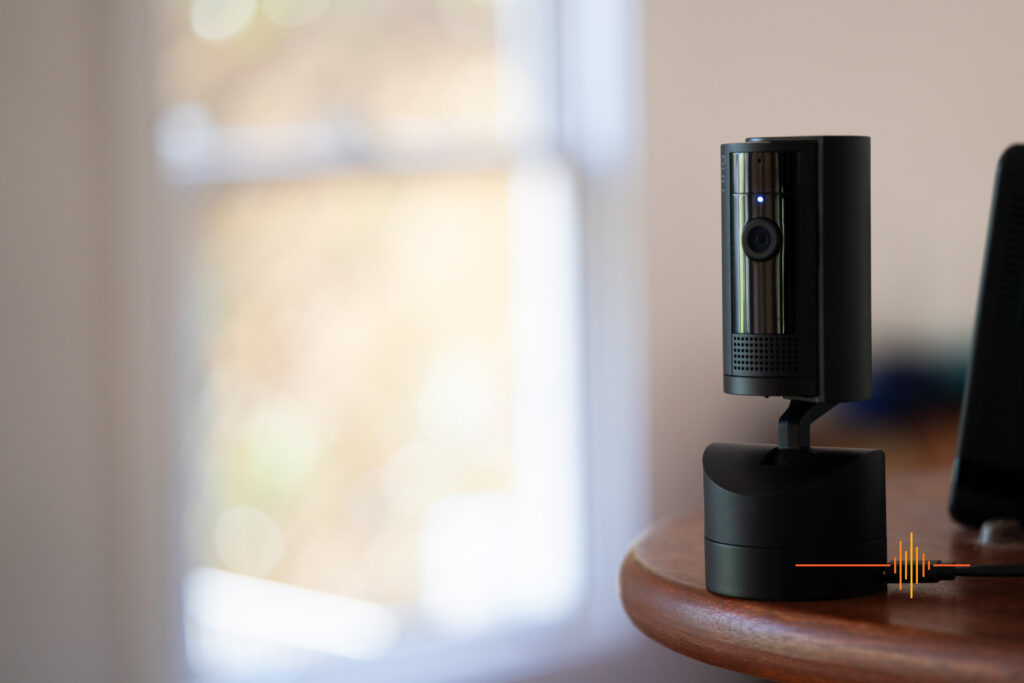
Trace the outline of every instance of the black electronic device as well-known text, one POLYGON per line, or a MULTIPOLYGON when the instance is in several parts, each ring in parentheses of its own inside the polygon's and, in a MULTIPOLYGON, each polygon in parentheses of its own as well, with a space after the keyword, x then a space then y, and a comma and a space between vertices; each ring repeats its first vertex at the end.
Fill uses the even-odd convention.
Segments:
POLYGON ((805 138, 752 138, 746 142, 722 145, 723 332, 724 388, 727 393, 746 395, 776 395, 829 403, 869 399, 871 392, 870 224, 870 143, 867 137, 826 136, 805 138))
POLYGON ((804 564, 877 564, 886 562, 884 454, 878 450, 810 448, 810 423, 837 403, 871 397, 870 256, 870 141, 867 137, 821 136, 811 137, 757 138, 722 146, 722 227, 724 387, 727 394, 785 396, 792 402, 779 421, 779 445, 711 444, 704 453, 705 557, 706 581, 709 591, 733 597, 776 600, 802 600, 847 597, 885 589, 884 573, 868 567, 819 568, 797 566, 804 564))
POLYGON ((800 567, 796 564, 883 564, 887 561, 884 462, 883 452, 840 448, 787 450, 771 445, 717 443, 709 445, 704 454, 705 565, 707 590, 732 597, 778 600, 804 600, 839 598, 879 591, 886 587, 882 571, 868 568, 800 567))
POLYGON ((1024 453, 1021 446, 1021 406, 1024 401, 1024 145, 1015 145, 1006 150, 998 162, 988 232, 988 237, 977 308, 973 346, 962 406, 950 507, 954 519, 969 525, 979 525, 989 519, 1012 518, 1024 521, 1024 453))

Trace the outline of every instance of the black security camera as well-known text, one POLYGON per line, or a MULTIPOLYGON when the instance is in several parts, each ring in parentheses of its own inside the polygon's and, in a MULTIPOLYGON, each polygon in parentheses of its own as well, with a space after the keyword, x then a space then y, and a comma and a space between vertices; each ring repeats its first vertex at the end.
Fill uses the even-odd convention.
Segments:
POLYGON ((837 403, 867 399, 871 392, 870 226, 870 142, 867 137, 819 136, 811 137, 749 138, 745 142, 721 145, 724 387, 727 394, 788 397, 790 405, 779 420, 778 444, 711 444, 704 453, 705 548, 706 586, 712 592, 740 598, 791 600, 834 598, 869 593, 886 587, 881 573, 866 567, 886 559, 884 454, 877 450, 811 448, 810 423, 837 403), (817 566, 835 563, 866 565, 838 568, 817 566))
POLYGON ((746 142, 722 145, 723 341, 725 391, 731 394, 793 397, 816 403, 833 403, 867 399, 871 392, 870 223, 870 141, 868 137, 826 136, 786 138, 750 138, 746 142))

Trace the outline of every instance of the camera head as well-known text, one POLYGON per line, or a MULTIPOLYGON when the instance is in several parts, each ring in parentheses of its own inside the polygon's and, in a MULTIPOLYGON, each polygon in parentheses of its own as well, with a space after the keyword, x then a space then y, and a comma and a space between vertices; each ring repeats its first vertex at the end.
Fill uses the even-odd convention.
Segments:
POLYGON ((863 400, 871 394, 870 261, 870 142, 868 137, 823 136, 783 138, 750 138, 745 142, 722 145, 723 332, 724 388, 727 394, 781 396, 818 403, 863 400))

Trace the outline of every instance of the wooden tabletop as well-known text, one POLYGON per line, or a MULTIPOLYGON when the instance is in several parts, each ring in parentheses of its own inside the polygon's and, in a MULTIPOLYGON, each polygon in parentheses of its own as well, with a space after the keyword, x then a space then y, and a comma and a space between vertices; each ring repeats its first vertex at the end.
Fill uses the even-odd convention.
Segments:
MULTIPOLYGON (((632 621, 648 636, 680 653, 711 664, 762 677, 788 681, 1024 681, 1024 578, 959 578, 952 581, 915 585, 912 600, 907 585, 865 597, 813 602, 771 602, 735 599, 708 593, 704 583, 703 522, 701 516, 671 518, 657 525, 637 541, 623 562, 620 575, 621 599, 632 621)), ((1024 562, 1024 543, 980 547, 975 531, 958 526, 947 514, 950 470, 946 469, 890 475, 887 487, 889 557, 896 555, 898 543, 908 544, 910 531, 914 533, 914 542, 934 561, 980 564, 1024 562)))

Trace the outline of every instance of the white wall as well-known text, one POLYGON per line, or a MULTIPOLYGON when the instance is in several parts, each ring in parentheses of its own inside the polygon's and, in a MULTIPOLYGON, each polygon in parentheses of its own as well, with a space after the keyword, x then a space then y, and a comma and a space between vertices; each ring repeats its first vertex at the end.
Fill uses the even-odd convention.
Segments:
POLYGON ((177 535, 168 512, 176 489, 174 473, 170 322, 173 318, 166 275, 169 251, 153 216, 149 127, 146 4, 128 0, 86 2, 6 2, 0 31, 0 365, 0 681, 168 681, 178 674, 174 544, 177 535))
POLYGON ((0 676, 6 680, 99 681, 111 676, 105 653, 110 647, 101 549, 103 500, 100 491, 101 429, 98 295, 101 285, 97 262, 96 177, 95 173, 97 116, 89 90, 97 61, 93 46, 79 28, 95 21, 83 3, 7 3, 0 27, 0 151, 0 383, 0 606, 0 676))
POLYGON ((754 136, 861 133, 872 137, 873 326, 876 359, 890 345, 964 346, 969 342, 996 161, 1006 145, 1024 139, 1024 68, 1019 49, 1024 3, 915 0, 848 2, 793 0, 777 2, 648 0, 646 21, 650 327, 652 378, 652 441, 655 458, 656 509, 660 512, 699 505, 699 456, 710 440, 742 440, 756 433, 769 440, 783 403, 773 400, 724 396, 721 385, 719 144, 754 136))

